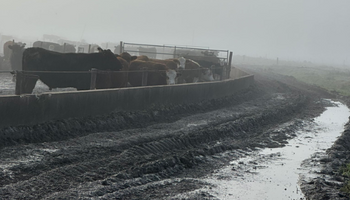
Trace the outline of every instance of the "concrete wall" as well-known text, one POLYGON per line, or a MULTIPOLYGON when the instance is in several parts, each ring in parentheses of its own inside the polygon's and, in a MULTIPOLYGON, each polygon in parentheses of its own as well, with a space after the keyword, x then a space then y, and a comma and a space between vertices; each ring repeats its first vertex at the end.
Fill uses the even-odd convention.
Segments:
POLYGON ((230 77, 231 79, 235 79, 246 76, 250 75, 248 73, 241 70, 237 68, 233 67, 232 66, 230 73, 230 77))
POLYGON ((251 74, 237 79, 233 79, 217 82, 173 85, 146 87, 123 88, 115 89, 79 91, 64 92, 58 93, 44 93, 38 96, 34 95, 28 95, 14 96, 16 95, 2 96, 0 99, 0 127, 23 125, 31 125, 54 119, 62 119, 76 117, 80 117, 104 114, 114 111, 139 110, 144 110, 153 106, 166 105, 185 103, 192 103, 232 95, 250 86, 254 82, 254 78, 251 74))

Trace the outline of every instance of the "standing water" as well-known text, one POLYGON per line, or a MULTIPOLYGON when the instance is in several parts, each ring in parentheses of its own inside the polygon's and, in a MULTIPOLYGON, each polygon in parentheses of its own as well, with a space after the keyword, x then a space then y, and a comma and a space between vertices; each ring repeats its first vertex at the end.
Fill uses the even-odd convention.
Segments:
POLYGON ((231 166, 221 169, 211 177, 204 180, 217 186, 212 188, 208 191, 220 199, 242 199, 246 200, 265 199, 272 200, 295 199, 304 199, 304 195, 301 192, 298 182, 300 173, 308 173, 308 169, 302 169, 301 166, 302 161, 308 158, 313 154, 319 151, 323 152, 327 149, 331 147, 334 142, 337 138, 343 132, 345 123, 347 122, 350 115, 350 110, 344 105, 338 102, 331 102, 336 106, 332 107, 327 107, 326 111, 314 120, 315 125, 303 130, 297 132, 297 137, 289 141, 286 147, 270 149, 265 149, 255 152, 248 156, 231 162, 231 166))

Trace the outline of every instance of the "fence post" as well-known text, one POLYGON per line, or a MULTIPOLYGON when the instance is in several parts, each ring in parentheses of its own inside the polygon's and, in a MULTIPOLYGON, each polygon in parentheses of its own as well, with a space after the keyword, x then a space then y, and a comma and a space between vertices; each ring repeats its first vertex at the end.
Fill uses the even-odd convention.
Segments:
POLYGON ((220 69, 222 70, 220 76, 220 81, 227 79, 226 78, 227 66, 224 66, 220 69))
POLYGON ((147 85, 148 71, 146 71, 146 68, 143 68, 142 71, 142 86, 146 86, 147 85))
POLYGON ((88 53, 90 53, 91 48, 91 44, 89 44, 88 53))
POLYGON ((96 79, 98 70, 95 68, 93 68, 89 71, 91 71, 91 79, 90 86, 90 90, 96 89, 96 79))
POLYGON ((123 43, 124 42, 120 41, 120 50, 119 54, 123 53, 123 43))
POLYGON ((66 43, 64 43, 63 48, 63 53, 65 53, 66 47, 66 43))
POLYGON ((15 95, 21 95, 22 93, 22 89, 23 73, 19 71, 16 70, 14 75, 16 78, 15 93, 15 95))
POLYGON ((232 66, 231 68, 232 61, 233 53, 234 52, 230 52, 229 60, 227 70, 227 78, 230 78, 230 74, 232 66))
POLYGON ((176 53, 176 45, 174 48, 174 53, 173 58, 177 58, 176 53))
POLYGON ((183 71, 185 71, 181 68, 178 69, 177 78, 177 84, 183 84, 184 82, 183 76, 181 75, 183 75, 183 71))

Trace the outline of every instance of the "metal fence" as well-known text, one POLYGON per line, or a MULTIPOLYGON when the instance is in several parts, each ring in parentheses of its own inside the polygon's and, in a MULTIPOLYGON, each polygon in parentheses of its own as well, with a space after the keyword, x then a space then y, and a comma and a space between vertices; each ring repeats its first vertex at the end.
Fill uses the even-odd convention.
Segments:
POLYGON ((200 48, 184 46, 179 46, 159 45, 147 44, 129 43, 125 43, 121 42, 121 47, 119 52, 127 52, 133 55, 137 56, 141 55, 145 55, 151 58, 162 59, 166 59, 183 57, 197 61, 198 60, 203 60, 215 62, 220 63, 223 65, 227 65, 229 61, 229 57, 230 51, 228 50, 221 50, 206 48, 200 48))

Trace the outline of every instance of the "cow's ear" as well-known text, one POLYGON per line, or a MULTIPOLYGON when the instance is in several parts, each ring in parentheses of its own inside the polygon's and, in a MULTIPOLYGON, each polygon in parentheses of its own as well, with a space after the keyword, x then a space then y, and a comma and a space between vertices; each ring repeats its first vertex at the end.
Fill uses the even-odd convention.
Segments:
POLYGON ((131 56, 130 61, 136 60, 137 58, 137 56, 131 56))

